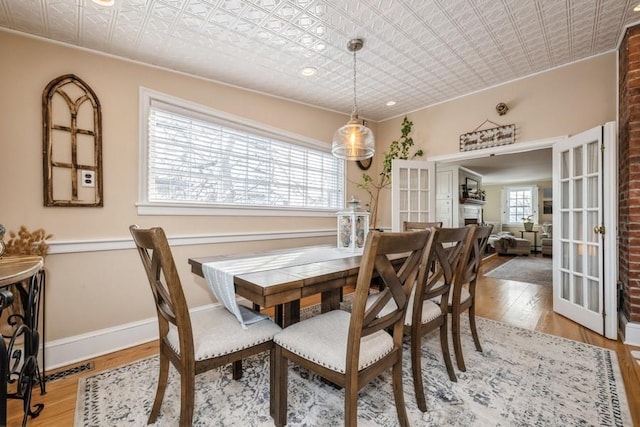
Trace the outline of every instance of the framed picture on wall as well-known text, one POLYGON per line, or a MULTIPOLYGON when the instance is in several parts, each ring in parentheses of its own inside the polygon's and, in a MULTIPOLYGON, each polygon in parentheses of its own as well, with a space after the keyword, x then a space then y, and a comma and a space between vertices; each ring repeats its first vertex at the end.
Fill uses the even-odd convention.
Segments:
POLYGON ((552 200, 544 200, 543 203, 543 214, 552 214, 552 200))

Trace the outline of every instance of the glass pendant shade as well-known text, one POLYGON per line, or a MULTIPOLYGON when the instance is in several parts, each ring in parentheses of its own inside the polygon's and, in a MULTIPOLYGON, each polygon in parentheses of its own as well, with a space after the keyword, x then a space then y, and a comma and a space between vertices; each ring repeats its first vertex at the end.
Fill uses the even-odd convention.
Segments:
POLYGON ((332 154, 336 157, 354 161, 367 159, 373 157, 375 150, 375 141, 373 133, 369 128, 363 125, 356 115, 352 115, 351 120, 345 125, 339 128, 334 134, 332 144, 332 154))
POLYGON ((339 128, 334 134, 332 142, 332 153, 335 157, 351 161, 364 160, 374 156, 375 148, 375 140, 372 131, 359 120, 356 95, 356 52, 363 47, 363 39, 351 39, 347 45, 347 49, 353 53, 353 108, 349 122, 345 125, 339 128))

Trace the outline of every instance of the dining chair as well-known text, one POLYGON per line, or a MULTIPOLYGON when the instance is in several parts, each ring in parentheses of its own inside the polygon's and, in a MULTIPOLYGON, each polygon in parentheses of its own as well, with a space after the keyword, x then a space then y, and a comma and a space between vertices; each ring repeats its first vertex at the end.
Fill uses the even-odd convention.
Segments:
POLYGON ((457 366, 461 371, 466 372, 461 343, 460 322, 461 313, 467 310, 469 319, 470 328, 477 352, 483 352, 478 335, 475 316, 476 284, 484 256, 487 243, 493 227, 492 225, 480 226, 469 226, 473 231, 467 247, 463 253, 461 273, 454 281, 453 289, 450 293, 448 305, 448 310, 452 317, 452 336, 457 366))
MULTIPOLYGON (((203 372, 235 362, 252 355, 269 350, 273 359, 273 336, 282 329, 268 318, 249 325, 245 331, 234 316, 221 305, 191 318, 175 263, 165 234, 162 228, 142 229, 133 224, 130 229, 152 290, 158 319, 160 352, 159 351, 159 377, 155 399, 148 420, 149 424, 155 422, 159 414, 167 385, 170 361, 180 374, 181 387, 180 406, 180 426, 191 426, 193 418, 195 386, 195 376, 203 372)), ((272 368, 269 375, 275 374, 272 368)))
MULTIPOLYGON (((419 409, 423 412, 427 411, 421 367, 422 337, 439 328, 441 351, 448 375, 451 381, 457 381, 453 366, 449 349, 448 336, 448 309, 447 302, 456 276, 461 268, 460 262, 465 248, 470 238, 470 227, 461 227, 459 228, 431 228, 432 236, 425 251, 416 282, 409 282, 405 288, 405 292, 409 296, 409 300, 404 323, 404 334, 410 337, 412 373, 416 398, 419 409)), ((373 293, 369 298, 369 304, 374 303, 379 297, 373 293)), ((395 308, 391 300, 382 312, 395 308)))
POLYGON ((451 381, 457 381, 450 356, 447 330, 448 298, 456 276, 462 270, 460 261, 465 247, 471 236, 469 227, 433 229, 433 237, 427 250, 420 274, 410 294, 410 299, 405 320, 405 332, 410 335, 411 343, 411 352, 412 372, 414 383, 414 389, 418 406, 422 412, 426 412, 427 408, 425 397, 421 364, 422 346, 422 337, 435 329, 439 329, 441 348, 447 372, 451 381), (439 299, 440 303, 436 303, 433 299, 439 299), (430 267, 435 264, 434 268, 430 267))
POLYGON ((289 361, 314 372, 325 379, 344 388, 344 425, 357 426, 357 403, 358 391, 372 380, 387 370, 392 369, 392 387, 400 426, 409 426, 403 397, 402 367, 403 323, 408 298, 403 289, 404 285, 416 280, 427 243, 431 233, 428 229, 420 232, 387 232, 371 231, 367 236, 356 283, 355 296, 351 313, 340 310, 334 310, 302 321, 286 328, 274 337, 276 347, 275 398, 273 415, 276 426, 283 426, 287 423, 288 367, 289 361), (366 305, 373 276, 377 274, 386 285, 375 304, 366 305), (384 315, 379 314, 389 301, 394 301, 395 309, 386 311, 384 315), (393 262, 405 258, 399 269, 394 268, 393 262))

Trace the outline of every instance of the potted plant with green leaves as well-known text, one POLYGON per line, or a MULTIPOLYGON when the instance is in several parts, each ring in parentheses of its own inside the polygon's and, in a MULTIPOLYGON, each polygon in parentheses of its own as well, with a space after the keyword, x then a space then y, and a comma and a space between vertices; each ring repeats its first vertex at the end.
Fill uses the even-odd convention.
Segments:
POLYGON ((369 207, 371 216, 371 227, 376 228, 378 216, 378 204, 380 195, 382 190, 391 186, 391 180, 392 162, 395 158, 404 160, 417 158, 423 156, 423 150, 419 149, 410 155, 410 150, 414 143, 413 139, 410 135, 413 126, 413 122, 404 117, 401 127, 401 137, 397 140, 392 141, 387 151, 384 152, 382 168, 378 176, 374 178, 366 172, 362 174, 362 181, 356 185, 370 195, 369 207))
POLYGON ((533 222, 533 215, 528 215, 528 216, 521 218, 525 231, 532 231, 534 223, 533 222))

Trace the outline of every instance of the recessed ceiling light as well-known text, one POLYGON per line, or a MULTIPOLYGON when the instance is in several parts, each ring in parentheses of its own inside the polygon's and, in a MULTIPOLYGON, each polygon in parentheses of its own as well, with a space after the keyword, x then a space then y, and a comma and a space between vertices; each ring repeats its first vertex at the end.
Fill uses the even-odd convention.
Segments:
POLYGON ((316 74, 318 70, 316 68, 312 67, 306 67, 300 70, 300 74, 305 77, 309 77, 314 75, 316 74))
POLYGON ((640 4, 637 4, 633 9, 633 11, 638 12, 640 12, 640 4))
POLYGON ((113 6, 115 2, 115 0, 91 0, 96 4, 97 4, 101 6, 113 6))
POLYGON ((396 105, 396 101, 388 101, 387 103, 386 101, 386 106, 392 106, 396 105))

